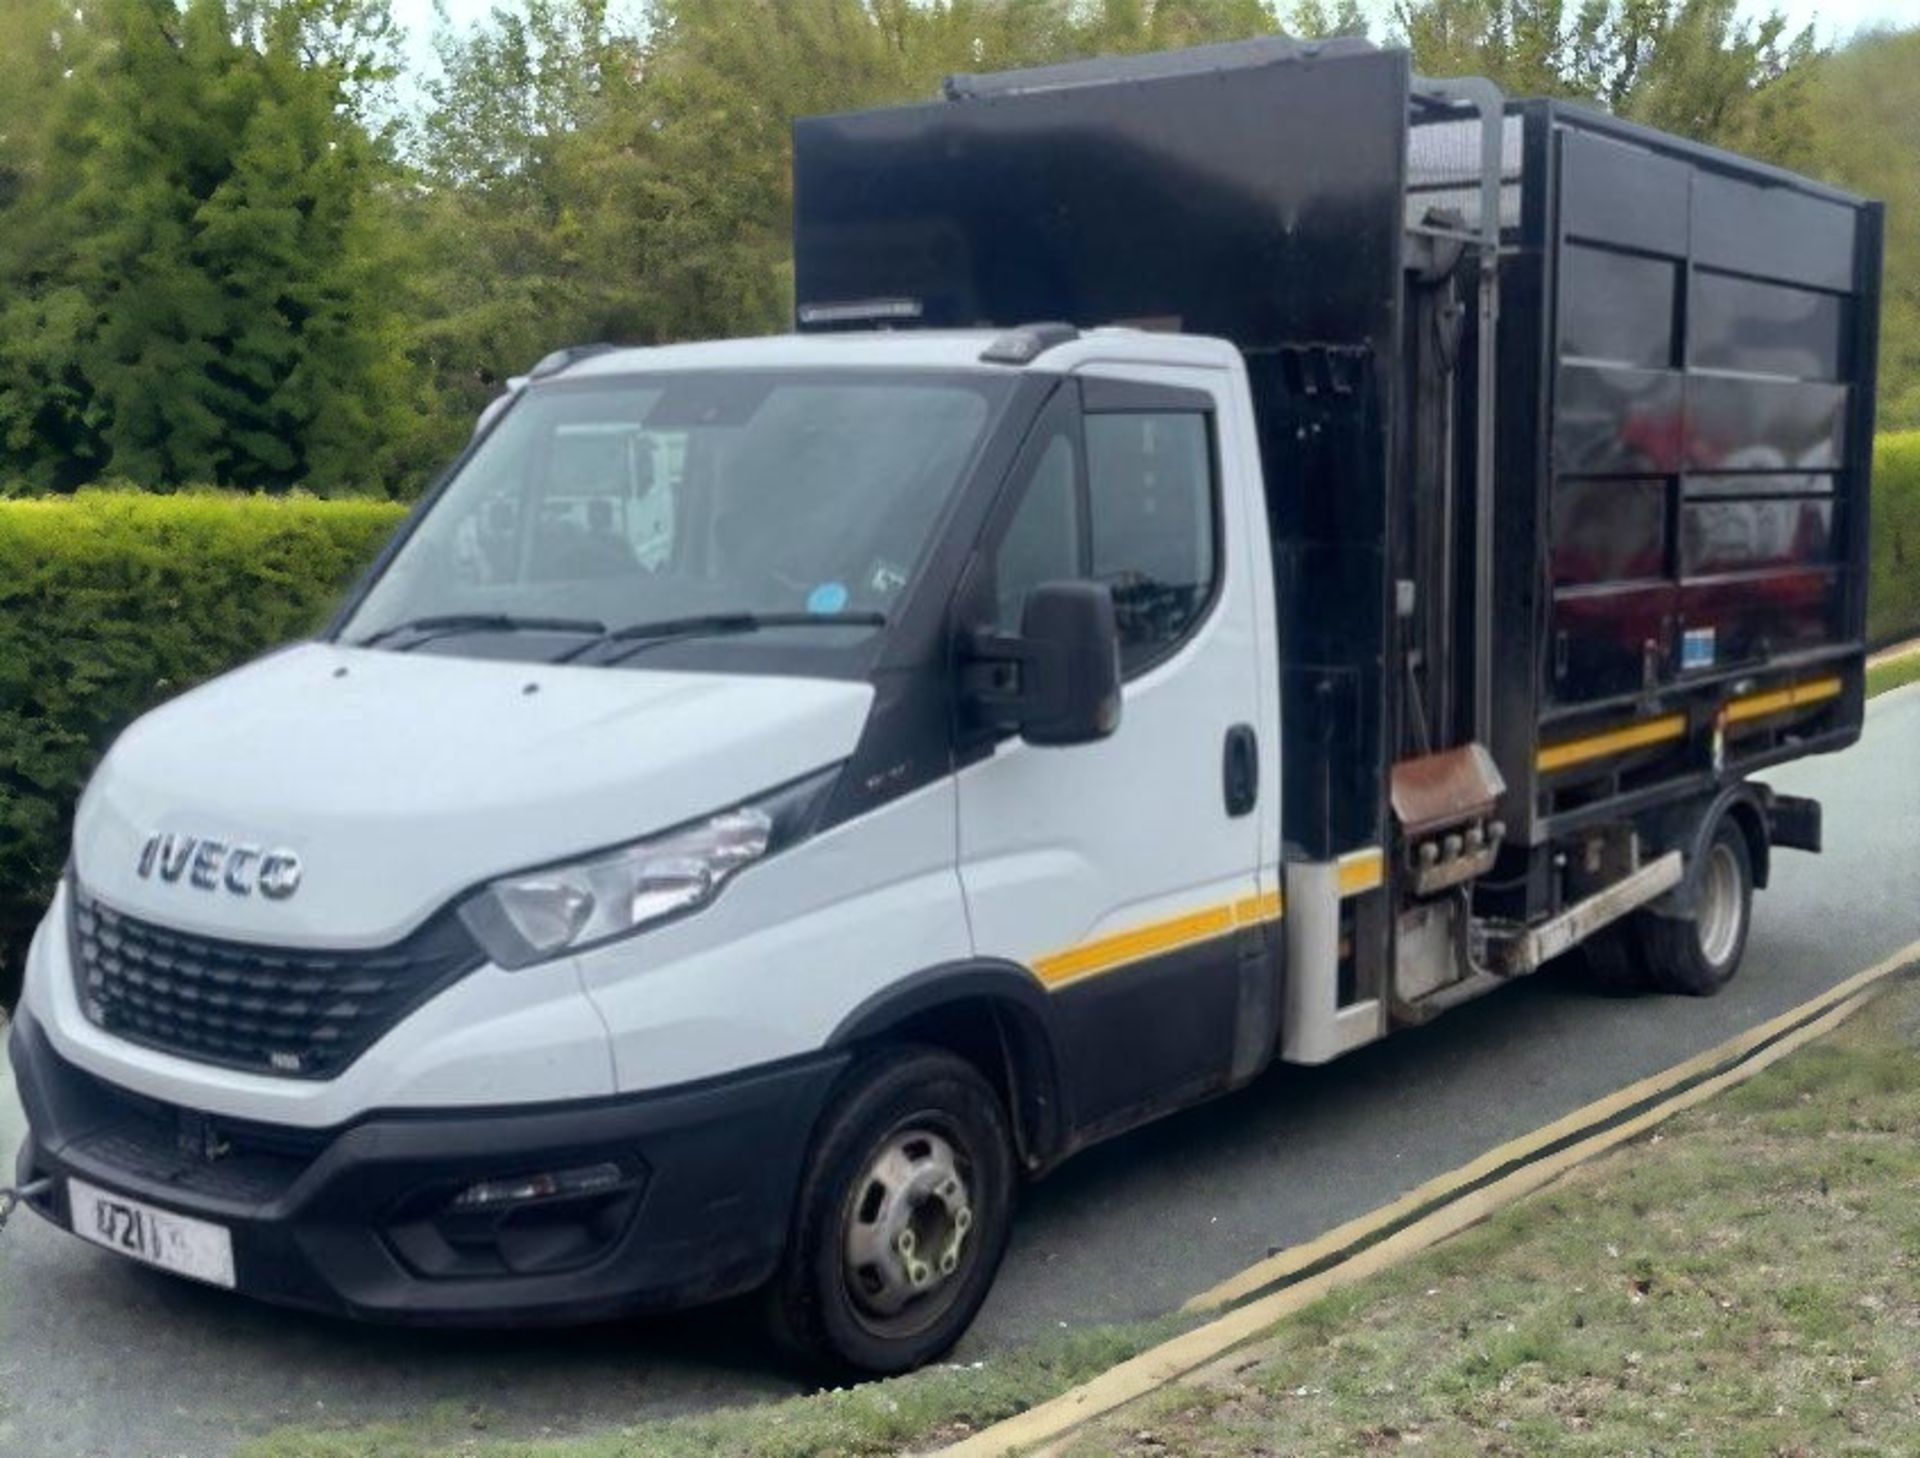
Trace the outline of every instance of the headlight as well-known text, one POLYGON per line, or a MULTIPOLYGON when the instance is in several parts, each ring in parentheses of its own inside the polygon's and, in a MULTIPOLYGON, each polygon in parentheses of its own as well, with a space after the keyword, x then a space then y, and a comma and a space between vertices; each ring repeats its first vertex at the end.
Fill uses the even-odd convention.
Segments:
POLYGON ((458 915, 490 959, 503 968, 516 969, 633 933, 647 925, 707 904, 736 871, 806 836, 837 773, 830 770, 792 784, 759 799, 640 842, 578 861, 529 871, 497 880, 463 902, 458 915))

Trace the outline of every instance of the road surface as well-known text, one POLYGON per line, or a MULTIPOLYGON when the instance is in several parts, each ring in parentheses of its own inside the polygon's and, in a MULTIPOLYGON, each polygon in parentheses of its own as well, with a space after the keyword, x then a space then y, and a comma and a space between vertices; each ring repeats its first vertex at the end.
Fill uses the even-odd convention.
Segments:
MULTIPOLYGON (((1634 1079, 1661 1069, 1794 1005, 1920 936, 1920 684, 1874 701, 1863 742, 1847 754, 1793 765, 1768 776, 1780 789, 1819 796, 1826 804, 1826 855, 1778 854, 1772 888, 1760 897, 1742 976, 1714 1000, 1598 998, 1567 977, 1548 972, 1319 1071, 1279 1067, 1248 1089, 1087 1153, 1030 1192, 996 1291, 957 1357, 979 1361, 1061 1325, 1130 1319, 1164 1312, 1277 1247, 1298 1242, 1634 1079)), ((502 1436, 573 1432, 796 1391, 738 1306, 662 1321, 533 1336, 391 1332, 276 1310, 145 1271, 24 1216, 0 1238, 0 1453, 26 1458, 210 1458, 275 1425, 414 1419, 426 1414, 502 1436)), ((9 1077, 0 1080, 0 1146, 11 1152, 20 1126, 9 1077)))

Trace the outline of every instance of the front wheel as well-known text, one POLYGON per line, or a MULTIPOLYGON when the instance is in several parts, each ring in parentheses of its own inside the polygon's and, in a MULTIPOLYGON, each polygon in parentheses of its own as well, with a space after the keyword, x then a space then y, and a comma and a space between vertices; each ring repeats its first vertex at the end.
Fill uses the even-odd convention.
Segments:
POLYGON ((1713 996, 1730 981, 1738 968, 1748 936, 1753 886, 1751 849, 1741 828, 1730 819, 1721 820, 1698 868, 1694 912, 1688 919, 1647 915, 1640 919, 1643 964, 1654 987, 1660 990, 1697 996, 1713 996))
POLYGON ((929 1048, 885 1052, 857 1067, 823 1119, 801 1183, 789 1250, 767 1296, 775 1338, 804 1358, 831 1371, 885 1376, 910 1370, 946 1352, 966 1329, 986 1296, 1005 1249, 1010 1226, 1015 1164, 1007 1118, 998 1095, 974 1067, 951 1054, 929 1048))

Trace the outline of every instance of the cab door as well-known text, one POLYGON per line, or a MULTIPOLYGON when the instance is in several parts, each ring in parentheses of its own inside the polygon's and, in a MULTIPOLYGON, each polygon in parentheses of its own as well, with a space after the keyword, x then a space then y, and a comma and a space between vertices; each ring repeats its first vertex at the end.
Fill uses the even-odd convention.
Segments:
POLYGON ((1010 734, 964 749, 958 782, 960 870, 977 953, 1025 966, 1052 994, 1073 1108, 1067 1114, 1081 1134, 1113 1128, 1248 1075, 1267 1058, 1275 1030, 1277 893, 1260 891, 1261 825, 1279 823, 1263 744, 1257 594, 1246 541, 1253 527, 1244 482, 1222 480, 1222 424, 1230 394, 1224 371, 1167 368, 1067 381, 1037 425, 998 503, 961 599, 961 626, 1018 632, 1026 593, 1043 582, 1088 578, 1112 588, 1122 644, 1123 702, 1118 730, 1104 740, 1070 747, 1035 747, 1010 734))

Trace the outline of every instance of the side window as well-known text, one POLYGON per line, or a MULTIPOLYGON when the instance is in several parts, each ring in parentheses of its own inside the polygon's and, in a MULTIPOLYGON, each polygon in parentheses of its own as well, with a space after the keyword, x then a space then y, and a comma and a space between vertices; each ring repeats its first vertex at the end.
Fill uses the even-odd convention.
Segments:
POLYGON ((1044 448, 1023 488, 1023 494, 995 556, 996 628, 1006 633, 1018 632, 1026 596, 1033 588, 1045 582, 1075 580, 1085 576, 1083 538, 1076 479, 1076 449, 1072 436, 1062 429, 1044 448))
POLYGON ((1158 658, 1187 634, 1207 605, 1218 574, 1214 471, 1209 416, 1193 411, 1088 414, 1085 419, 1091 530, 1091 576, 1112 588, 1121 639, 1123 668, 1130 673, 1158 658))

